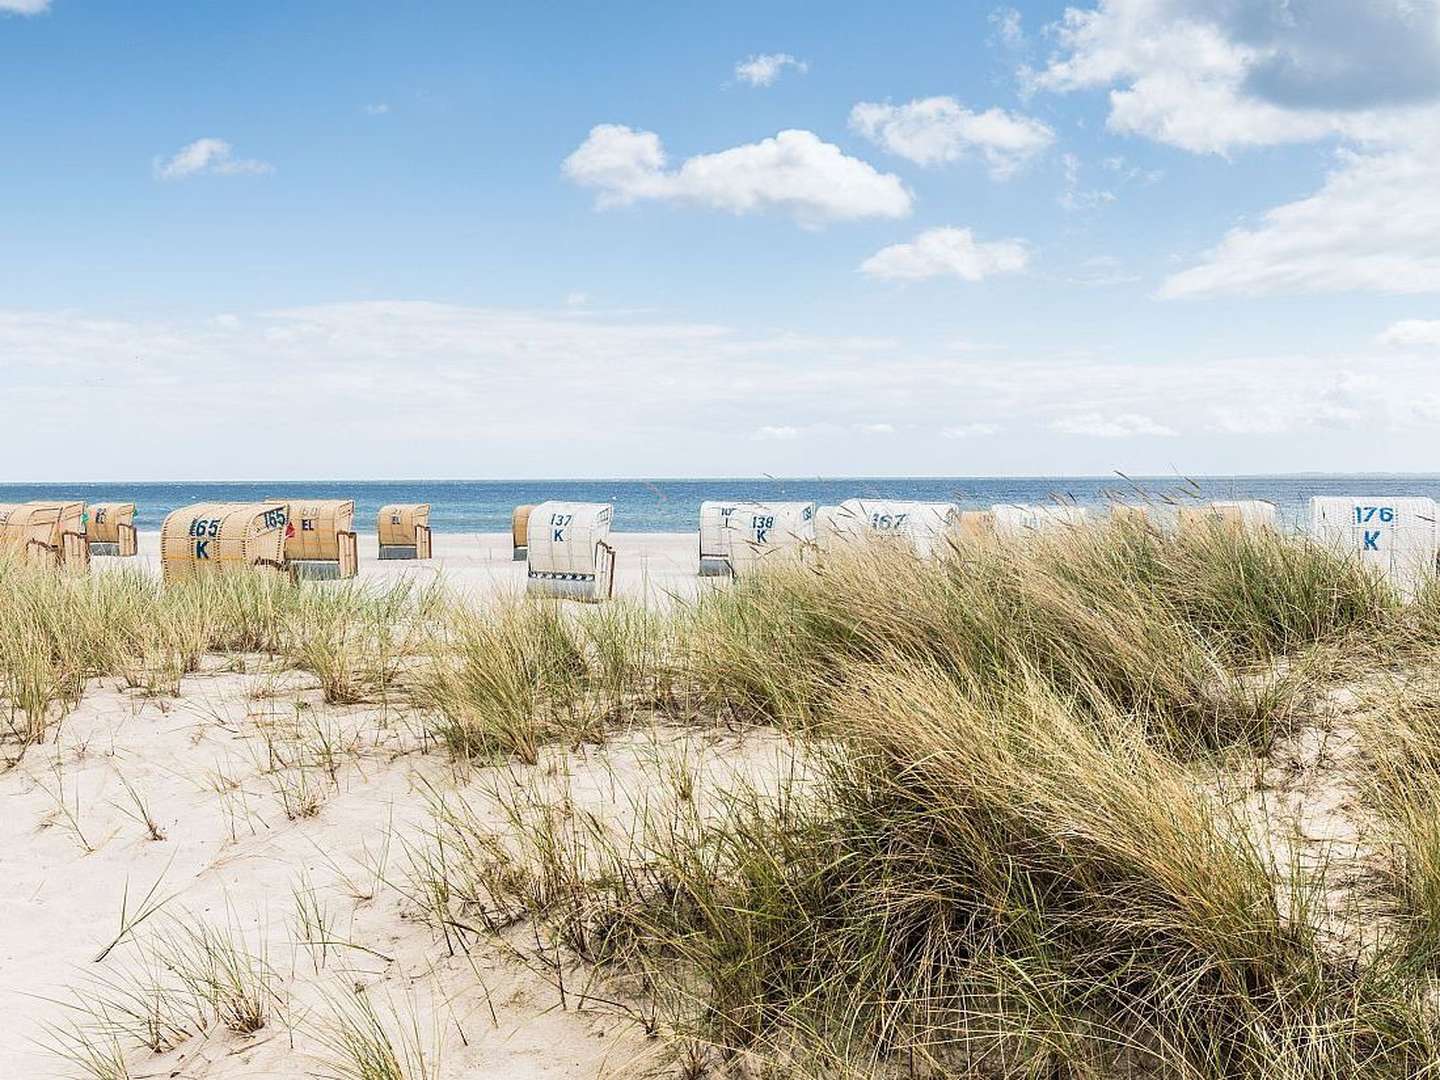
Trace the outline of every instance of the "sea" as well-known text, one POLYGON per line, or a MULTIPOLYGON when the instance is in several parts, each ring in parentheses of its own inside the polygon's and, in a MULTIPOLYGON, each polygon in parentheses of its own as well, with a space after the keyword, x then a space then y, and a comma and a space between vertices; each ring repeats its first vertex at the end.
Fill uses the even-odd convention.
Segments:
POLYGON ((1095 507, 1113 500, 1191 505, 1216 499, 1263 499, 1276 504, 1282 521, 1295 526, 1301 521, 1310 496, 1322 495, 1375 497, 1426 496, 1440 500, 1440 474, 1308 474, 1275 476, 1128 477, 1119 475, 1084 477, 715 478, 711 479, 296 481, 0 484, 0 503, 47 499, 135 502, 138 528, 157 531, 168 511, 193 503, 312 498, 355 499, 357 527, 367 532, 381 506, 392 503, 430 503, 432 529, 438 532, 508 532, 513 507, 553 500, 612 503, 616 532, 680 532, 696 530, 701 501, 813 501, 822 506, 854 498, 957 502, 967 508, 983 508, 1000 503, 1069 503, 1095 507))

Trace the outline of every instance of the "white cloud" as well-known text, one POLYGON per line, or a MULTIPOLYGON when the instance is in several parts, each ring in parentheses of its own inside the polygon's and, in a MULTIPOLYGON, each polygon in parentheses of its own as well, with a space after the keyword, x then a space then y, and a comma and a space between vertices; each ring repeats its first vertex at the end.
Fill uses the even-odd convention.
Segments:
POLYGON ((994 107, 978 114, 951 97, 940 96, 911 101, 901 106, 867 102, 856 103, 850 114, 850 128, 891 152, 922 166, 932 166, 976 156, 983 158, 992 177, 1005 180, 1054 143, 1054 132, 1042 122, 994 107))
POLYGON ((32 15, 46 13, 50 6, 50 0, 0 0, 0 12, 28 15, 32 15))
POLYGON ((1382 384, 1376 374, 1343 371, 1329 385, 1322 388, 1317 399, 1317 405, 1309 419, 1312 424, 1325 427, 1350 428, 1371 424, 1382 425, 1386 407, 1382 384))
POLYGON ((1412 420, 1416 425, 1428 427, 1440 426, 1440 394, 1431 393, 1412 400, 1410 404, 1412 420))
POLYGON ((1064 279, 1067 283, 1088 287, 1109 287, 1134 283, 1141 280, 1140 275, 1126 269, 1123 263, 1116 256, 1098 255, 1087 258, 1080 263, 1075 272, 1068 274, 1064 279))
POLYGON ((670 168, 658 134, 611 124, 594 126, 586 139, 563 163, 563 171, 574 182, 597 190, 600 207, 619 206, 650 199, 692 203, 739 214, 775 209, 789 213, 804 225, 816 226, 828 221, 904 217, 911 211, 912 196, 897 176, 881 173, 864 161, 845 155, 839 148, 804 130, 786 130, 761 141, 687 159, 677 168, 670 168))
POLYGON ((1398 321, 1386 329, 1378 339, 1381 344, 1403 347, 1440 347, 1440 320, 1422 320, 1413 319, 1398 321))
POLYGON ((1436 192, 1440 190, 1440 145, 1368 154, 1341 152, 1340 163, 1315 195, 1268 210, 1258 225, 1233 229, 1196 266, 1171 276, 1163 284, 1159 294, 1167 298, 1222 294, 1254 295, 1359 290, 1400 293, 1440 292, 1440 215, 1436 192))
POLYGON ((1269 401, 1241 396, 1235 406, 1213 411, 1211 429, 1227 434, 1258 435, 1292 435, 1303 432, 1356 430, 1379 434, 1405 427, 1424 420, 1416 405, 1423 407, 1423 398, 1412 397, 1413 393, 1397 396, 1373 375, 1342 369, 1331 374, 1312 378, 1306 385, 1269 401))
POLYGON ((564 160, 562 170, 573 182, 599 190, 598 202, 602 206, 626 205, 641 199, 676 197, 674 175, 665 171, 667 159, 658 133, 637 131, 623 125, 601 124, 592 128, 584 142, 564 160))
POLYGON ((268 174, 274 171, 273 166, 260 160, 235 158, 231 143, 218 138, 206 137, 189 143, 167 160, 157 157, 153 163, 154 174, 160 180, 179 180, 198 175, 211 174, 219 175, 268 174))
MULTIPOLYGON (((1052 31, 1059 47, 1042 71, 1024 73, 1033 88, 1061 91, 1108 89, 1110 130, 1147 137, 1195 152, 1225 154, 1248 147, 1339 138, 1349 143, 1318 192, 1268 210, 1258 222, 1236 226, 1193 267, 1168 277, 1159 291, 1162 297, 1363 291, 1403 293, 1440 292, 1440 220, 1433 195, 1440 179, 1440 0, 1311 0, 1280 3, 1273 0, 1091 0, 1093 7, 1069 9, 1052 31)), ((1118 177, 1152 179, 1117 160, 1112 170, 1118 177)), ((1087 196, 1071 185, 1061 204, 1083 206, 1087 196)))
POLYGON ((768 87, 776 82, 786 67, 791 68, 799 74, 805 74, 808 70, 808 64, 787 53, 770 53, 753 55, 735 64, 734 69, 735 77, 753 87, 768 87))
POLYGON ((340 303, 266 312, 227 308, 181 320, 0 310, 0 393, 12 422, 0 427, 0 460, 24 460, 33 479, 72 479, 102 460, 110 477, 346 476, 621 475, 713 475, 717 451, 736 475, 783 469, 792 475, 904 474, 948 435, 978 471, 1043 473, 1062 461, 1069 472, 1178 468, 1192 472, 1400 469, 1419 454, 1440 457, 1434 354, 1375 348, 1373 355, 1296 354, 1187 359, 1178 350, 1124 361, 1003 349, 961 353, 938 341, 748 332, 717 324, 663 321, 649 314, 567 309, 557 300, 554 312, 392 301, 340 303), (1076 438, 1051 429, 1058 417, 1089 428, 1180 431, 1175 438, 1076 438), (165 416, 165 425, 140 425, 118 443, 108 433, 114 415, 165 416), (859 427, 892 422, 892 435, 861 438, 859 427), (42 441, 53 449, 42 460, 23 456, 42 441))
POLYGON ((1176 430, 1142 414, 1126 413, 1108 416, 1095 411, 1057 419, 1050 425, 1052 429, 1063 434, 1102 438, 1126 438, 1140 436, 1173 437, 1179 434, 1176 430))
POLYGON ((1092 210, 1116 202, 1118 198, 1114 192, 1107 189, 1090 189, 1088 190, 1067 190, 1060 195, 1057 201, 1063 209, 1072 212, 1092 210))
POLYGON ((1102 166, 1107 170, 1118 175, 1123 182, 1137 182, 1148 185, 1158 182, 1164 175, 1164 171, 1159 169, 1145 169, 1138 166, 1132 166, 1123 155, 1115 155, 1102 158, 1102 166))
POLYGON ((1332 129, 1331 119, 1318 115, 1298 117, 1269 103, 1247 99, 1242 93, 1248 57, 1215 23, 1189 17, 1184 5, 1170 0, 1104 0, 1093 10, 1068 9, 1057 32, 1063 51, 1033 80, 1039 88, 1062 91, 1121 85, 1110 93, 1109 128, 1125 134, 1141 134, 1197 152, 1222 152, 1237 146, 1312 139, 1332 129))
POLYGON ((1112 187, 1082 187, 1081 177, 1084 166, 1078 155, 1068 152, 1061 156, 1065 189, 1056 201, 1069 212, 1091 210, 1117 202, 1119 198, 1116 188, 1124 188, 1134 185, 1149 186, 1163 178, 1163 171, 1130 165, 1123 156, 1111 156, 1101 159, 1100 165, 1109 176, 1112 187))
POLYGON ((1108 127, 1120 133, 1142 135, 1197 152, 1224 153, 1236 148, 1311 140, 1332 134, 1371 139, 1440 95, 1440 4, 1435 0, 1375 0, 1363 3, 1274 3, 1267 0, 1099 0, 1094 8, 1069 8, 1053 31, 1060 47, 1043 71, 1026 74, 1032 87, 1060 92, 1110 87, 1108 127))
POLYGON ((387 103, 378 103, 368 104, 363 107, 366 114, 374 116, 385 115, 391 112, 391 106, 387 103))
POLYGON ((1072 152, 1066 152, 1061 157, 1061 161, 1066 187, 1072 189, 1078 185, 1082 162, 1078 155, 1072 152))
POLYGON ((877 423, 867 423, 858 425, 858 430, 865 434, 878 435, 894 435, 896 430, 894 425, 890 423, 881 422, 877 423))
POLYGON ((997 424, 985 422, 971 422, 964 424, 947 426, 941 429, 941 436, 946 439, 957 440, 988 437, 997 434, 1002 428, 997 424))
POLYGON ((1012 50, 1022 49, 1025 43, 1021 12, 1012 7, 994 9, 988 17, 1001 44, 1012 50))
POLYGON ((911 242, 892 245, 881 249, 858 267, 862 273, 881 279, 912 281, 952 275, 970 282, 978 282, 990 276, 1018 273, 1026 268, 1029 258, 1028 249, 1023 241, 1012 239, 987 242, 977 241, 969 228, 941 227, 923 231, 911 242))

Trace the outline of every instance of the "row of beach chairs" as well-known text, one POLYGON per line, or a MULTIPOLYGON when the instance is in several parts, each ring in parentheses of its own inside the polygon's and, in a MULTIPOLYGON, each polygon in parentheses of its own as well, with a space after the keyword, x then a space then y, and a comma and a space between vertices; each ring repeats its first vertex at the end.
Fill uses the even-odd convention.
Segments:
POLYGON ((137 535, 134 525, 134 504, 114 503, 87 504, 75 501, 41 502, 0 505, 0 554, 8 554, 29 563, 59 567, 72 572, 85 572, 93 555, 132 556, 137 553, 137 535))
MULTIPOLYGON (((825 551, 856 540, 891 538, 924 557, 957 540, 984 538, 1010 542, 1046 530, 1078 526, 1091 518, 1090 508, 1067 504, 1027 505, 1004 504, 977 511, 949 503, 852 499, 832 507, 806 502, 764 503, 702 503, 700 518, 699 574, 741 576, 765 558, 804 557, 805 551, 825 551)), ((1309 500, 1308 534, 1319 543, 1379 571, 1405 595, 1411 595, 1436 572, 1440 554, 1437 502, 1423 497, 1322 497, 1309 500)), ((1178 534, 1217 529, 1237 532, 1280 528, 1275 505, 1262 500, 1238 500, 1177 507, 1172 521, 1178 534)), ((1108 508, 1112 519, 1158 529, 1151 505, 1116 503, 1108 508)))
MULTIPOLYGON (((853 499, 830 507, 808 502, 704 502, 700 508, 698 574, 743 577, 765 562, 799 559, 858 541, 890 540, 928 557, 955 540, 985 538, 1006 541, 1087 522, 1090 509, 1067 504, 991 506, 988 510, 964 509, 954 503, 853 499)), ((164 579, 175 580, 226 568, 275 571, 295 579, 328 580, 355 577, 359 564, 353 500, 275 501, 252 503, 200 503, 171 512, 162 524, 160 548, 164 579)), ((616 553, 609 540, 614 513, 611 504, 555 501, 517 507, 512 516, 513 558, 527 562, 527 591, 533 595, 597 601, 613 595, 616 553)), ((1310 501, 1309 530, 1314 538, 1381 571, 1404 592, 1412 593, 1437 565, 1437 505, 1433 499, 1317 497, 1310 501)), ((129 503, 35 502, 0 506, 0 552, 75 573, 85 573, 92 557, 136 555, 135 506, 129 503)), ((426 560, 434 555, 428 503, 382 506, 376 520, 380 560, 426 560)), ((1243 500, 1179 507, 1174 518, 1178 532, 1217 527, 1235 530, 1279 528, 1276 507, 1266 501, 1243 500)), ((1110 516, 1151 527, 1152 506, 1114 503, 1110 516)))
MULTIPOLYGON (((853 499, 832 507, 806 502, 764 503, 703 502, 700 514, 699 572, 702 576, 737 575, 761 558, 783 551, 828 550, 850 542, 883 538, 900 541, 920 555, 931 555, 948 543, 960 539, 1017 538, 1050 529, 1081 525, 1090 519, 1089 508, 1061 503, 1040 505, 998 504, 984 510, 964 509, 954 503, 853 499)), ((1234 528, 1276 527, 1275 506, 1265 501, 1236 501, 1180 508, 1177 527, 1182 531, 1219 524, 1234 528)), ((1149 525, 1152 517, 1150 506, 1114 503, 1108 508, 1112 517, 1149 525)))
MULTIPOLYGON (((335 580, 355 577, 360 567, 353 500, 272 501, 245 503, 199 503, 176 510, 165 517, 160 533, 160 555, 163 577, 169 582, 228 569, 277 572, 296 580, 335 580)), ((512 521, 515 557, 528 561, 527 590, 535 594, 587 600, 606 599, 613 593, 614 550, 608 542, 614 508, 607 504, 553 502, 516 508, 512 521)), ((0 555, 73 573, 86 573, 94 556, 128 557, 138 553, 134 503, 33 502, 0 505, 0 555)), ((380 560, 426 560, 434 556, 429 504, 396 504, 380 508, 376 524, 380 560)))
MULTIPOLYGON (((329 579, 352 577, 358 572, 357 538, 354 529, 354 502, 349 500, 288 501, 278 500, 255 503, 201 503, 178 509, 167 516, 161 528, 161 560, 166 579, 186 576, 212 568, 236 566, 282 570, 298 578, 329 579)), ((135 503, 32 502, 0 505, 0 552, 28 563, 53 566, 72 573, 85 573, 94 557, 132 557, 138 554, 138 536, 134 523, 135 503)), ((376 521, 382 559, 430 558, 431 540, 428 505, 394 505, 381 508, 376 521)))

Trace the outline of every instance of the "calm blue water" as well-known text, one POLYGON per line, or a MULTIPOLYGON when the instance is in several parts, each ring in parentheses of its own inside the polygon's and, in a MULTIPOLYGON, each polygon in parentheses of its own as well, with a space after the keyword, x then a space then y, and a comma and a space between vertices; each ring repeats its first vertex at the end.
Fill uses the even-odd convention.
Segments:
POLYGON ((249 501, 270 498, 353 498, 357 504, 357 527, 372 532, 377 508, 391 502, 430 502, 436 532, 507 532, 513 506, 552 499, 614 502, 617 531, 674 532, 696 529, 699 504, 706 499, 747 500, 809 500, 828 505, 853 497, 954 501, 973 508, 1012 502, 1036 503, 1059 499, 1090 505, 1114 496, 1188 502, 1242 498, 1266 499, 1277 504, 1285 521, 1297 521, 1311 495, 1371 495, 1440 497, 1440 474, 1347 476, 1331 475, 1179 478, 1061 477, 1048 478, 738 479, 674 480, 287 482, 44 484, 0 484, 0 503, 51 498, 136 502, 138 527, 155 531, 169 510, 199 501, 249 501))

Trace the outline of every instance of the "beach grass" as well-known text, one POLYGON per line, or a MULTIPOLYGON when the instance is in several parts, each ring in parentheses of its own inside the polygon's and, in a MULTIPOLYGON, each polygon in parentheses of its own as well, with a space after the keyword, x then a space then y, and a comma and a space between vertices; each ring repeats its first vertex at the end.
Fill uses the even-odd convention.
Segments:
MULTIPOLYGON (((241 575, 168 587, 129 572, 72 580, 0 564, 0 707, 9 761, 48 739, 94 678, 113 678, 143 694, 171 694, 213 654, 310 673, 326 706, 379 705, 409 718, 466 781, 425 787, 426 825, 404 840, 403 869, 378 870, 366 895, 391 889, 432 929, 445 956, 495 947, 553 981, 561 1000, 601 1002, 670 1042, 678 1075, 742 1068, 773 1076, 866 1076, 1419 1078, 1440 1069, 1440 726, 1430 693, 1440 597, 1433 587, 1407 605, 1377 576, 1297 537, 1214 528, 1173 537, 1132 521, 1040 533, 1021 542, 956 541, 932 559, 880 544, 775 568, 661 612, 619 602, 596 608, 515 600, 477 608, 435 590, 299 587, 241 575), (660 753, 641 785, 602 814, 569 788, 569 753, 629 733, 667 729, 704 734, 772 730, 791 757, 776 779, 714 778, 682 752, 660 753), (1268 777, 1310 731, 1341 725, 1361 750, 1319 778, 1375 840, 1351 861, 1321 858, 1295 822, 1268 807, 1268 777)), ((191 925, 174 932, 168 986, 202 1009, 156 1024, 92 1024, 67 1054, 96 1075, 118 1075, 113 1044, 209 1024, 249 1033, 267 1025, 281 997, 269 965, 218 932, 191 925)), ((421 1028, 349 996, 317 1030, 338 1077, 441 1076, 421 1028)), ((318 814, 352 748, 324 719, 301 715, 267 730, 264 768, 290 821, 318 814)), ((310 886, 295 898, 317 975, 334 935, 310 886)), ((162 839, 141 793, 130 789, 130 815, 152 840, 162 839)), ((92 995, 99 1017, 124 1014, 112 987, 92 995)))

